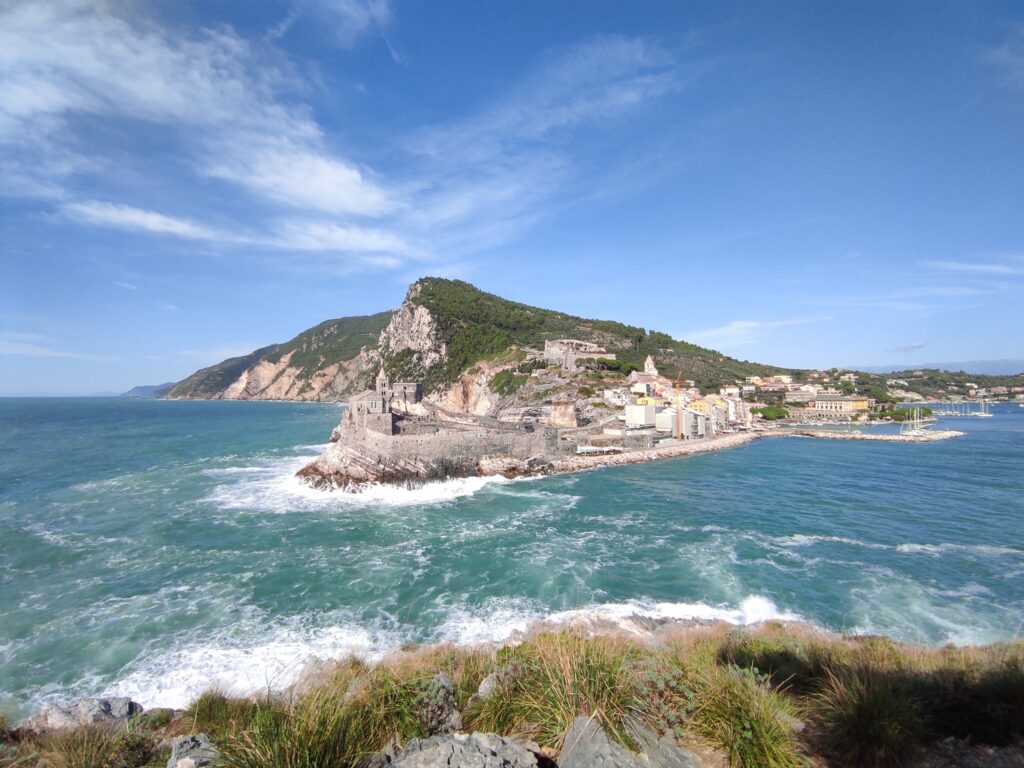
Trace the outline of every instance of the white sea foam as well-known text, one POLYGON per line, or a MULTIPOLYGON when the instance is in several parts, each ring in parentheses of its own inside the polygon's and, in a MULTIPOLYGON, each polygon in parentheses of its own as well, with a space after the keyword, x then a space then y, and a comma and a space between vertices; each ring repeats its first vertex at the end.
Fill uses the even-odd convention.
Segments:
POLYGON ((944 544, 901 544, 896 547, 897 551, 904 553, 918 553, 936 556, 952 552, 983 555, 987 556, 998 555, 1024 556, 1024 550, 1003 546, 942 543, 944 544))
MULTIPOLYGON (((125 676, 105 685, 90 676, 69 689, 48 688, 37 693, 33 706, 49 701, 89 695, 128 696, 145 706, 184 707, 201 692, 213 688, 241 696, 263 690, 281 690, 292 684, 310 658, 337 658, 352 655, 374 662, 412 637, 412 627, 403 630, 387 629, 345 619, 317 628, 299 618, 269 627, 260 625, 257 615, 244 620, 245 626, 228 628, 190 641, 182 639, 175 648, 147 656, 128 666, 125 676)), ((749 596, 736 607, 698 603, 681 603, 640 600, 601 604, 566 611, 548 612, 540 603, 522 598, 491 598, 482 606, 453 605, 445 608, 446 616, 429 636, 432 641, 468 645, 505 641, 539 621, 562 624, 583 620, 607 620, 630 630, 629 617, 718 621, 742 625, 768 620, 802 620, 798 614, 779 609, 773 601, 761 596, 749 596)))
POLYGON ((396 639, 381 631, 359 626, 353 623, 304 631, 295 627, 280 628, 276 637, 265 637, 248 646, 224 637, 220 642, 215 638, 147 658, 125 676, 102 691, 104 696, 128 696, 145 706, 184 707, 201 692, 213 688, 237 695, 243 695, 262 690, 280 690, 290 685, 311 658, 338 658, 352 654, 371 662, 380 658, 386 650, 397 645, 396 639))
POLYGON ((279 512, 324 510, 372 506, 407 506, 437 504, 476 494, 488 486, 506 484, 514 482, 499 476, 462 478, 425 483, 419 486, 411 487, 377 484, 362 485, 356 492, 318 490, 301 481, 294 474, 309 461, 309 456, 292 456, 261 464, 207 470, 205 474, 228 481, 215 487, 205 500, 224 510, 253 510, 279 512))
POLYGON ((585 608, 559 612, 549 616, 548 620, 557 623, 564 623, 579 619, 604 619, 616 622, 635 616, 656 619, 722 621, 737 625, 747 625, 770 620, 803 621, 802 617, 795 613, 779 609, 774 602, 763 596, 752 595, 743 599, 737 608, 722 604, 713 605, 701 602, 690 603, 658 602, 635 600, 591 606, 585 608))
POLYGON ((773 538, 775 543, 785 547, 796 547, 809 546, 820 543, 835 543, 872 549, 893 549, 890 545, 870 542, 839 536, 794 534, 787 536, 773 538))
POLYGON ((487 600, 483 607, 474 609, 466 606, 457 606, 449 609, 447 616, 435 633, 435 640, 466 645, 504 641, 517 631, 525 631, 530 623, 545 618, 545 611, 537 604, 524 599, 506 598, 507 599, 494 598, 487 600))
POLYGON ((795 534, 787 536, 772 538, 776 544, 786 547, 797 547, 808 546, 820 543, 835 543, 877 550, 892 550, 906 554, 925 554, 935 556, 951 553, 962 553, 988 556, 997 555, 1024 556, 1024 550, 1005 546, 946 543, 933 544, 905 543, 894 545, 859 540, 840 536, 795 534))

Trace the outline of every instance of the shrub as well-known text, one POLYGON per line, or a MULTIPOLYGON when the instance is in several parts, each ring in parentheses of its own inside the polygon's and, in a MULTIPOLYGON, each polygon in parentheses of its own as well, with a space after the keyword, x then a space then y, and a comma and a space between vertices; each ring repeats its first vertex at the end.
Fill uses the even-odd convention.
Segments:
POLYGON ((491 390, 502 396, 506 396, 511 394, 518 390, 522 385, 526 383, 528 377, 525 375, 517 375, 511 370, 503 370, 496 374, 491 380, 489 385, 491 390))
POLYGON ((141 729, 151 731, 162 729, 169 725, 173 717, 173 710, 164 708, 160 708, 146 711, 132 718, 130 722, 131 727, 135 729, 141 729))
POLYGON ((794 707, 788 698, 769 686, 765 677, 731 665, 722 667, 712 667, 693 675, 691 679, 695 691, 691 717, 695 730, 727 753, 729 765, 735 768, 795 768, 806 764, 793 735, 793 728, 798 720, 794 707))
POLYGON ((744 631, 734 631, 727 635, 717 653, 720 662, 754 670, 768 677, 773 687, 802 694, 816 690, 826 680, 829 669, 840 663, 841 652, 839 648, 783 632, 752 635, 744 631))
POLYGON ((841 671, 830 673, 824 690, 816 696, 823 728, 822 740, 826 748, 852 765, 869 767, 902 766, 916 749, 924 732, 919 706, 891 670, 881 669, 862 663, 841 671))
POLYGON ((44 737, 39 750, 45 765, 55 768, 100 768, 110 763, 113 758, 119 742, 119 735, 107 728, 95 726, 90 726, 70 730, 58 731, 44 737))
POLYGON ((498 655, 498 663, 514 665, 518 673, 506 677, 492 696, 466 713, 467 726, 475 730, 527 734, 543 746, 556 746, 573 720, 580 715, 594 716, 613 739, 629 745, 629 724, 635 721, 639 706, 638 691, 629 673, 629 654, 622 644, 609 638, 587 639, 574 631, 544 635, 514 648, 503 649, 498 655))
POLYGON ((928 729, 935 737, 953 736, 978 742, 1000 745, 1009 744, 1024 735, 1024 661, 1020 654, 1005 654, 998 648, 979 654, 975 649, 949 649, 942 653, 935 669, 929 674, 922 673, 906 683, 915 692, 919 700, 926 703, 925 716, 928 729))
POLYGON ((204 732, 215 740, 224 734, 247 727, 252 719, 261 711, 261 701, 244 698, 233 698, 218 690, 209 690, 200 695, 188 708, 182 721, 192 733, 204 732))
POLYGON ((141 768, 150 764, 157 753, 156 747, 152 740, 146 735, 138 732, 123 734, 116 743, 110 755, 101 768, 141 768))

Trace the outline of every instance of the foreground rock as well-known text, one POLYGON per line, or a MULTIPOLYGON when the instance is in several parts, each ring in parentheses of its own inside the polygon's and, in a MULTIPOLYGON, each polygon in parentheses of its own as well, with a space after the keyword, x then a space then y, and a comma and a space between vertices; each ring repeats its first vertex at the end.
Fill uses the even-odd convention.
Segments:
POLYGON ((398 768, 434 768, 438 766, 448 766, 452 768, 541 768, 551 764, 523 745, 490 733, 474 733, 437 736, 426 739, 413 739, 395 756, 385 753, 374 756, 364 764, 364 768, 381 768, 394 765, 398 768))
POLYGON ((113 698, 94 698, 75 701, 64 705, 46 705, 39 714, 30 717, 21 722, 19 727, 24 730, 37 732, 72 729, 85 726, 100 725, 118 726, 124 723, 131 717, 143 713, 143 707, 125 696, 113 698))
POLYGON ((635 736, 641 748, 641 753, 633 753, 610 739, 595 719, 580 717, 574 721, 565 735, 558 763, 559 768, 672 768, 701 768, 702 764, 692 752, 677 745, 670 737, 659 737, 648 729, 639 730, 635 736))
POLYGON ((211 765, 220 758, 220 752, 205 734, 201 733, 195 735, 182 737, 174 740, 171 750, 171 755, 166 768, 200 768, 211 765))

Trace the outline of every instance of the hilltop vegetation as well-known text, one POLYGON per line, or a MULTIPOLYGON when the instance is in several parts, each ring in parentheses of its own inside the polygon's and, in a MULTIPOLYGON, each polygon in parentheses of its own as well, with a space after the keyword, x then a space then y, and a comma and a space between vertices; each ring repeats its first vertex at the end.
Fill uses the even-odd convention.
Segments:
POLYGON ((780 368, 733 359, 716 351, 674 339, 667 334, 613 321, 588 319, 519 303, 482 291, 462 281, 426 277, 418 282, 420 291, 410 300, 427 308, 435 319, 440 340, 447 346, 448 358, 425 370, 417 370, 411 366, 395 372, 406 377, 419 377, 427 390, 451 383, 475 363, 502 353, 512 346, 542 348, 546 339, 575 338, 600 344, 616 355, 620 367, 642 368, 647 355, 653 356, 664 376, 690 378, 703 388, 716 388, 739 377, 788 372, 780 368))
MULTIPOLYGON (((287 342, 267 346, 198 371, 169 390, 168 398, 222 398, 226 390, 262 366, 266 375, 286 378, 290 385, 276 387, 263 379, 244 396, 269 396, 304 399, 340 399, 369 385, 381 365, 393 380, 420 381, 428 394, 450 385, 480 361, 500 359, 514 349, 543 349, 546 339, 575 338, 599 344, 616 356, 616 361, 595 361, 601 369, 622 373, 641 368, 648 354, 653 357, 660 372, 671 379, 691 380, 706 392, 751 376, 792 375, 796 381, 806 381, 809 372, 731 358, 717 351, 673 338, 665 333, 608 320, 590 319, 519 303, 480 290, 464 281, 425 277, 414 284, 403 307, 422 307, 429 311, 436 337, 415 339, 412 347, 402 345, 381 350, 381 334, 395 316, 395 311, 330 320, 304 332, 287 342), (364 348, 369 356, 336 383, 316 376, 331 366, 355 360, 364 348), (287 376, 281 371, 266 373, 265 368, 279 364, 289 355, 287 376), (421 354, 432 345, 434 354, 421 354)), ((1024 376, 987 376, 929 370, 876 374, 860 373, 856 385, 838 380, 839 369, 832 369, 832 384, 847 393, 860 392, 882 403, 893 402, 886 379, 907 381, 894 389, 934 398, 969 394, 969 382, 983 388, 1024 386, 1024 376)), ((516 380, 503 381, 503 394, 516 390, 516 380)))

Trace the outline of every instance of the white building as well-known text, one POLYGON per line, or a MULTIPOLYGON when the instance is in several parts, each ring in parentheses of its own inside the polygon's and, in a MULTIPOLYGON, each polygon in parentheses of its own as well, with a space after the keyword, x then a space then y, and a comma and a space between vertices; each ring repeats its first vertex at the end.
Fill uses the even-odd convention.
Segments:
POLYGON ((681 411, 681 415, 677 424, 676 411, 675 406, 669 406, 657 414, 655 427, 658 431, 668 433, 675 437, 677 427, 680 431, 681 438, 685 440, 706 438, 709 434, 707 418, 704 414, 684 407, 681 411))
POLYGON ((641 428, 654 427, 656 423, 656 413, 654 404, 626 404, 624 413, 625 423, 627 428, 641 428))
POLYGON ((631 398, 629 392, 624 389, 605 389, 603 393, 603 400, 611 405, 620 406, 625 406, 631 402, 631 398))

